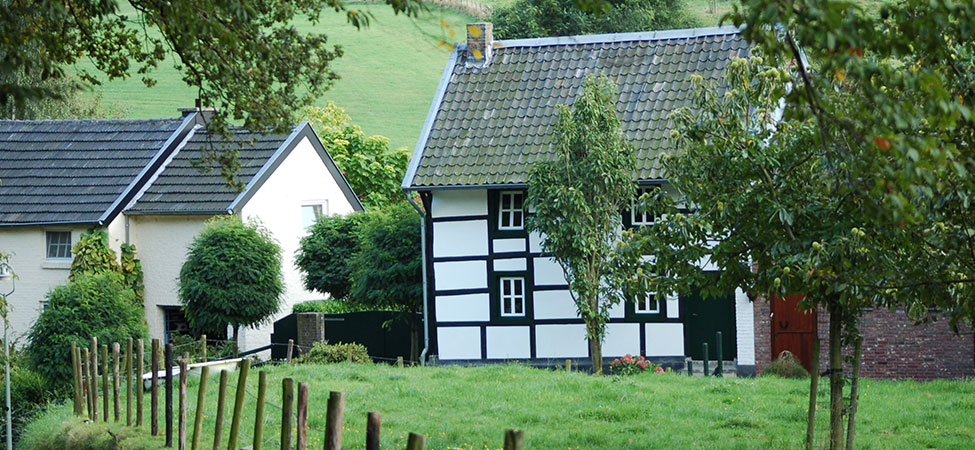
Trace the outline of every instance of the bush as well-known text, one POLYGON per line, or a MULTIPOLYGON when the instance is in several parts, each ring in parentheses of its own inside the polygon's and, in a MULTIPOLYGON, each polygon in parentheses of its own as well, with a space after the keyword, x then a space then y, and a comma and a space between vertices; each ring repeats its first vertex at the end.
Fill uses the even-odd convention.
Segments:
POLYGON ((365 305, 357 302, 337 300, 315 300, 298 303, 293 306, 293 313, 310 313, 341 314, 368 311, 400 311, 394 305, 390 306, 381 306, 365 305))
POLYGON ((281 261, 281 250, 267 229, 256 223, 243 223, 238 217, 221 217, 209 221, 204 229, 189 246, 187 258, 180 272, 179 287, 179 298, 191 329, 202 332, 223 332, 228 324, 233 326, 235 339, 240 326, 253 326, 265 323, 279 310, 284 287, 282 280, 281 261))
POLYGON ((366 347, 357 343, 348 343, 330 344, 326 343, 314 343, 312 349, 300 356, 296 361, 303 364, 326 364, 348 362, 366 364, 371 364, 372 360, 369 356, 366 347))
POLYGON ((347 216, 322 216, 310 229, 308 235, 301 239, 300 247, 296 254, 295 262, 302 272, 303 283, 306 289, 330 295, 333 299, 344 300, 348 298, 352 287, 351 268, 351 261, 360 249, 359 228, 365 215, 361 213, 354 213, 347 216))
POLYGON ((650 370, 659 372, 663 372, 663 368, 647 360, 642 355, 637 358, 633 358, 631 354, 627 354, 621 358, 614 359, 610 365, 610 369, 614 374, 624 376, 640 374, 645 371, 650 370))
POLYGON ((507 6, 499 9, 493 14, 490 21, 494 23, 494 36, 499 39, 508 39, 605 33, 633 32, 693 27, 697 23, 687 12, 684 0, 611 0, 612 9, 598 14, 579 9, 574 0, 517 0, 507 6))
POLYGON ((809 372, 798 362, 795 359, 791 352, 787 351, 783 351, 776 360, 771 362, 762 372, 762 376, 779 376, 784 378, 797 379, 809 378, 809 372))
MULTIPOLYGON (((49 390, 43 377, 38 373, 27 367, 27 362, 17 354, 13 354, 11 364, 11 395, 12 415, 12 427, 13 437, 16 442, 24 426, 28 423, 47 405, 59 396, 49 390)), ((6 435, 5 416, 0 413, 0 441, 4 440, 6 435)), ((0 372, 0 387, 4 383, 2 370, 0 372)))
POLYGON ((47 295, 48 303, 28 333, 29 344, 26 350, 31 366, 45 378, 48 388, 54 389, 67 386, 72 378, 70 345, 73 341, 80 346, 88 346, 91 337, 96 337, 100 343, 125 342, 128 337, 148 339, 148 329, 145 321, 143 307, 136 302, 134 291, 125 285, 120 274, 113 272, 103 272, 94 274, 82 274, 66 285, 54 288, 47 295))

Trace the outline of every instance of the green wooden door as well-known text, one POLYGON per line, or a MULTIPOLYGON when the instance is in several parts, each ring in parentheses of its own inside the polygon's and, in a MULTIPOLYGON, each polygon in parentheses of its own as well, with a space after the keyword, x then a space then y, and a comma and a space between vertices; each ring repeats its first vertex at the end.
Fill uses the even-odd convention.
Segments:
POLYGON ((695 360, 703 360, 703 354, 702 344, 707 341, 709 348, 709 359, 717 359, 716 338, 716 331, 722 331, 722 343, 723 359, 729 361, 737 357, 735 318, 735 296, 733 292, 717 297, 702 298, 699 288, 694 288, 690 295, 680 297, 680 314, 684 322, 684 336, 685 354, 695 360))

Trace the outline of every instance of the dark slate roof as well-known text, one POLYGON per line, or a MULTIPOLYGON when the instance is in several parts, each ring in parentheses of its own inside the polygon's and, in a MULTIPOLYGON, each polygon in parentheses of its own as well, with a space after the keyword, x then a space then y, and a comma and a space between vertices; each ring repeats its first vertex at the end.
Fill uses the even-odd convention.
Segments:
POLYGON ((573 104, 586 74, 604 72, 616 83, 620 93, 617 109, 624 133, 637 149, 638 162, 633 178, 641 180, 660 180, 658 157, 670 148, 668 115, 673 110, 689 103, 693 73, 718 82, 723 80, 724 69, 733 58, 748 56, 748 46, 734 26, 682 30, 497 41, 490 64, 486 68, 465 67, 465 45, 460 45, 452 52, 403 184, 404 189, 527 184, 532 161, 554 158, 554 151, 550 148, 552 128, 557 114, 557 104, 573 104))
POLYGON ((0 226, 63 223, 95 223, 113 218, 121 207, 120 203, 143 171, 163 149, 182 123, 182 119, 162 119, 158 120, 71 120, 49 121, 0 121, 0 226))
POLYGON ((216 164, 211 164, 208 171, 202 171, 193 162, 201 159, 208 150, 228 148, 239 152, 240 169, 237 173, 237 180, 247 186, 288 139, 290 135, 280 134, 257 134, 242 128, 232 128, 233 134, 229 140, 209 134, 199 125, 194 133, 162 171, 143 192, 134 205, 127 209, 125 213, 140 214, 155 214, 159 213, 202 214, 227 213, 240 193, 229 187, 216 164))

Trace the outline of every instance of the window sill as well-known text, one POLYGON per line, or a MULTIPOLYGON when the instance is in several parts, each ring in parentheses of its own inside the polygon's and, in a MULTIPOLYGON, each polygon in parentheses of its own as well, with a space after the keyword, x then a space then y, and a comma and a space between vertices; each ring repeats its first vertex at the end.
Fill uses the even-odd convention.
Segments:
POLYGON ((56 260, 46 260, 42 262, 41 266, 43 269, 62 270, 70 270, 72 262, 71 260, 58 261, 56 260))

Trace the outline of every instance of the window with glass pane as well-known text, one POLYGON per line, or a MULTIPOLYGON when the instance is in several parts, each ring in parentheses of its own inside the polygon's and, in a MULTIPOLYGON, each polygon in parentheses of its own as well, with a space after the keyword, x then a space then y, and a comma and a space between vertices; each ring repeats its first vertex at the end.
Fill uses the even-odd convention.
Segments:
POLYGON ((324 213, 324 204, 308 204, 306 205, 302 205, 302 224, 305 229, 310 228, 324 213))
POLYGON ((642 298, 637 299, 635 303, 635 312, 639 314, 650 314, 659 313, 659 304, 655 293, 649 293, 642 298))
POLYGON ((69 259, 72 257, 71 252, 71 232, 67 231, 47 231, 46 236, 47 258, 52 259, 69 259))
POLYGON ((500 278, 501 288, 501 316, 506 317, 520 317, 525 315, 525 299, 524 278, 500 278))
MULTIPOLYGON (((631 203, 631 225, 648 225, 653 224, 655 219, 652 213, 640 207, 636 199, 631 203)), ((642 187, 637 190, 637 199, 644 194, 651 193, 657 188, 655 187, 642 187)))
POLYGON ((521 192, 502 192, 500 195, 499 209, 499 229, 504 230, 524 229, 524 194, 521 192))

